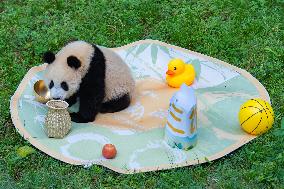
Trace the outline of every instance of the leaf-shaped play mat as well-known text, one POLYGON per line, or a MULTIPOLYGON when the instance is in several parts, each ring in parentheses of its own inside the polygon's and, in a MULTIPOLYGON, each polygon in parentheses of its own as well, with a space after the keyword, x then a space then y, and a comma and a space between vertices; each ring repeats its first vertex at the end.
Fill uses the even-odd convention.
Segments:
POLYGON ((264 87, 253 77, 245 71, 221 61, 198 53, 157 41, 145 40, 114 49, 127 63, 130 67, 137 82, 135 96, 130 107, 121 112, 110 114, 100 114, 94 123, 82 124, 72 123, 72 131, 63 139, 56 139, 48 138, 44 131, 44 122, 48 107, 35 101, 33 94, 33 86, 36 81, 42 78, 46 65, 42 65, 31 69, 25 76, 11 100, 11 113, 13 122, 19 133, 33 145, 40 150, 53 157, 67 163, 88 166, 95 164, 99 164, 121 173, 132 173, 150 171, 192 165, 214 160, 231 152, 256 137, 243 132, 238 123, 238 113, 240 105, 247 100, 254 97, 261 97, 269 102, 269 97, 264 87), (196 71, 196 79, 194 85, 198 101, 198 139, 197 146, 187 152, 179 149, 169 147, 163 139, 167 113, 170 98, 176 90, 168 87, 165 83, 165 74, 168 62, 173 58, 180 58, 194 66, 196 71), (101 154, 102 146, 107 143, 112 143, 116 146, 118 153, 115 159, 108 160, 103 158, 101 154))

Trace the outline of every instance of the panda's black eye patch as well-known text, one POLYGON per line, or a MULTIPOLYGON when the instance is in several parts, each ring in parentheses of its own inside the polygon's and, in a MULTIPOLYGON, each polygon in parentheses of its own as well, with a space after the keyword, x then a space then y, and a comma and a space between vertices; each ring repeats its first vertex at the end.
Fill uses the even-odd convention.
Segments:
POLYGON ((62 82, 61 85, 62 89, 66 91, 70 90, 69 89, 68 84, 66 82, 62 82))
POLYGON ((54 83, 52 79, 51 82, 49 84, 49 89, 53 88, 54 84, 54 83))

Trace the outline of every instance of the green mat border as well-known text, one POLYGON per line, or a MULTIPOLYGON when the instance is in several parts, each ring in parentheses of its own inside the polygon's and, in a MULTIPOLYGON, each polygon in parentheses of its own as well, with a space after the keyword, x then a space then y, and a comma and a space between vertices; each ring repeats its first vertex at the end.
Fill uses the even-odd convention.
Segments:
MULTIPOLYGON (((36 73, 44 70, 47 64, 41 64, 43 65, 32 67, 24 77, 13 96, 11 97, 10 106, 10 111, 12 120, 15 127, 19 133, 35 147, 54 158, 67 163, 77 165, 82 165, 82 162, 65 157, 60 154, 53 151, 47 148, 30 135, 26 130, 22 124, 19 119, 18 109, 19 105, 18 104, 20 97, 29 81, 36 73)), ((254 84, 258 91, 261 98, 269 102, 270 103, 269 95, 263 85, 255 78, 251 74, 244 70, 220 60, 186 49, 155 40, 146 39, 134 42, 124 46, 114 48, 110 48, 115 51, 128 48, 137 45, 152 43, 185 52, 205 59, 211 62, 222 65, 229 68, 233 69, 246 78, 253 84, 254 84)), ((257 137, 252 135, 246 135, 238 142, 226 148, 213 156, 207 157, 209 161, 211 161, 220 158, 229 153, 233 151, 257 137)), ((179 167, 197 164, 207 162, 207 160, 195 160, 173 165, 162 165, 158 167, 149 167, 140 169, 136 172, 144 172, 156 170, 160 170, 179 167)), ((102 165, 117 172, 126 174, 137 173, 134 171, 121 169, 113 166, 108 163, 108 161, 104 161, 102 162, 98 162, 99 165, 102 165)))

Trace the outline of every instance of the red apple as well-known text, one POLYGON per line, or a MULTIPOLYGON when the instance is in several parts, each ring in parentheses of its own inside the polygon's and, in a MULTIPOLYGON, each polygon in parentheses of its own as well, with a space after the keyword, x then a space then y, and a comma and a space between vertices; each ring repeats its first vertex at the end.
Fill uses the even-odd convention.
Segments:
POLYGON ((105 144, 102 150, 102 155, 107 159, 111 159, 115 157, 117 153, 115 146, 112 144, 105 144))

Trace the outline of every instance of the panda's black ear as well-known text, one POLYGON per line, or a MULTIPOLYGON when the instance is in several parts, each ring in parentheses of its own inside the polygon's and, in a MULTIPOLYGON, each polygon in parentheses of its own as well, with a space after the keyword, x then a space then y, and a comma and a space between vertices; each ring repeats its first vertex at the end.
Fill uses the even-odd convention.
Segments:
POLYGON ((51 64, 55 59, 55 54, 53 52, 49 51, 48 51, 44 53, 43 57, 43 61, 49 64, 51 64))
POLYGON ((81 66, 81 62, 80 61, 77 57, 73 56, 69 56, 67 59, 67 63, 69 67, 76 69, 77 69, 81 66))

